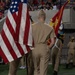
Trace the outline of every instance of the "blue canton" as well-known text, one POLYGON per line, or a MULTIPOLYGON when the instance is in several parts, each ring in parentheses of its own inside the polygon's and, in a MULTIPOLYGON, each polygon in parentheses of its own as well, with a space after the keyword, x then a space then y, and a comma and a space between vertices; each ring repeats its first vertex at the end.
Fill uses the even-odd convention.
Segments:
POLYGON ((27 3, 27 0, 12 0, 10 7, 10 9, 9 9, 11 13, 14 13, 18 11, 19 7, 19 3, 27 3))

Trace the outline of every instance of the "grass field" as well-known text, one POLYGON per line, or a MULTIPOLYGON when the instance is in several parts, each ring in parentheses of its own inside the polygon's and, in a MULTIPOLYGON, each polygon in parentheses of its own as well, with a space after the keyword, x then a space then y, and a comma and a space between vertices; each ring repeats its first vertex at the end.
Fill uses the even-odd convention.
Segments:
MULTIPOLYGON (((75 68, 67 69, 65 69, 65 65, 60 65, 59 70, 59 75, 75 75, 75 68)), ((9 65, 0 65, 0 75, 8 75, 8 68, 9 70, 8 66, 9 65)), ((18 68, 17 75, 26 75, 26 69, 22 70, 18 68)), ((49 65, 48 70, 48 74, 46 75, 52 75, 53 70, 51 65, 49 65)))

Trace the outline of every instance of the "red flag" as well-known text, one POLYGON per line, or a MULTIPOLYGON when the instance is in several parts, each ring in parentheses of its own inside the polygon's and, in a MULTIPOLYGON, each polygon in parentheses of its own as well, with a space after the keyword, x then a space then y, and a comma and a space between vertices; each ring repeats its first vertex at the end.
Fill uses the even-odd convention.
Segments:
POLYGON ((59 28, 63 14, 64 9, 65 7, 69 2, 69 0, 67 0, 63 6, 61 8, 55 15, 51 20, 50 25, 53 26, 53 27, 55 31, 56 36, 58 33, 59 28))
MULTIPOLYGON (((61 24, 60 25, 62 17, 63 16, 63 12, 65 7, 70 1, 71 0, 67 0, 65 3, 60 9, 54 16, 51 20, 50 25, 51 26, 53 27, 56 35, 57 36, 59 28, 59 27, 61 24)), ((48 42, 48 46, 49 45, 51 41, 50 42, 50 38, 47 42, 48 42)))
POLYGON ((29 13, 27 7, 27 0, 12 0, 10 7, 9 11, 8 9, 8 14, 6 18, 6 20, 4 24, 3 28, 1 32, 0 39, 0 56, 4 59, 5 63, 11 62, 12 61, 18 58, 19 58, 25 54, 30 50, 29 46, 32 46, 32 31, 30 21, 29 13))

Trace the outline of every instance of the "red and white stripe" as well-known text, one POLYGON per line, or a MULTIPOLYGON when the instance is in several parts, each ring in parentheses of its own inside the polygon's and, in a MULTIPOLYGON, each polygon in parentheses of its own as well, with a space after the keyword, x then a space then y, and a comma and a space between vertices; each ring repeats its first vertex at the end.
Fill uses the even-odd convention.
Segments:
POLYGON ((17 35, 19 38, 18 38, 19 43, 21 43, 21 44, 27 44, 27 45, 32 46, 32 41, 31 40, 32 40, 32 29, 30 24, 30 21, 29 21, 30 19, 29 20, 30 16, 29 16, 29 13, 27 8, 27 4, 23 4, 23 7, 22 7, 22 4, 21 3, 19 8, 21 8, 19 9, 20 12, 18 12, 19 18, 21 16, 21 18, 18 19, 18 26, 17 27, 19 28, 15 30, 19 30, 19 31, 17 31, 17 35), (21 12, 21 11, 23 11, 21 12), (23 9, 22 8, 23 8, 23 9), (21 9, 22 9, 22 10, 21 9), (26 14, 25 14, 26 13, 26 14), (24 38, 24 39, 23 38, 24 38))
POLYGON ((11 62, 12 61, 18 58, 19 58, 28 52, 29 48, 29 46, 32 46, 32 32, 29 16, 27 6, 27 4, 20 4, 19 11, 15 13, 12 15, 10 11, 8 9, 8 16, 7 14, 6 20, 4 24, 3 29, 1 32, 0 39, 0 56, 4 59, 5 63, 11 62), (18 20, 18 22, 16 21, 18 20), (17 18, 18 16, 18 19, 17 18))

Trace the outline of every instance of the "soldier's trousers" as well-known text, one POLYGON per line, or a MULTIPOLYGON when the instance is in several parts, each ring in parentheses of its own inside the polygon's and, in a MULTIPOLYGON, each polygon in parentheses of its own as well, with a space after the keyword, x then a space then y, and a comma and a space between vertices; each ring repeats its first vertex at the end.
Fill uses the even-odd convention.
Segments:
POLYGON ((58 71, 60 59, 60 53, 59 50, 57 54, 55 53, 56 54, 52 54, 52 63, 54 71, 58 71))
MULTIPOLYGON (((27 71, 27 75, 33 75, 34 68, 33 64, 32 53, 33 52, 28 53, 28 55, 26 55, 27 57, 26 60, 27 58, 26 63, 27 71)), ((9 67, 9 71, 8 75, 16 75, 17 71, 17 69, 19 65, 21 58, 20 58, 16 60, 15 60, 11 62, 10 61, 9 67)))
POLYGON ((27 56, 27 75, 33 75, 34 71, 34 68, 32 55, 32 51, 30 51, 27 56))
POLYGON ((72 59, 73 61, 73 65, 75 65, 75 51, 73 50, 68 52, 67 64, 69 64, 72 59))
POLYGON ((11 62, 10 61, 9 67, 9 71, 8 75, 16 75, 17 69, 19 65, 20 61, 20 58, 15 60, 11 62))
POLYGON ((33 59, 34 67, 34 75, 46 75, 47 74, 47 70, 50 56, 50 50, 47 45, 43 44, 39 44, 35 46, 34 50, 32 50, 33 59))
POLYGON ((22 56, 22 57, 20 61, 20 66, 25 66, 26 65, 25 62, 26 62, 25 58, 26 60, 25 56, 26 55, 22 56))

